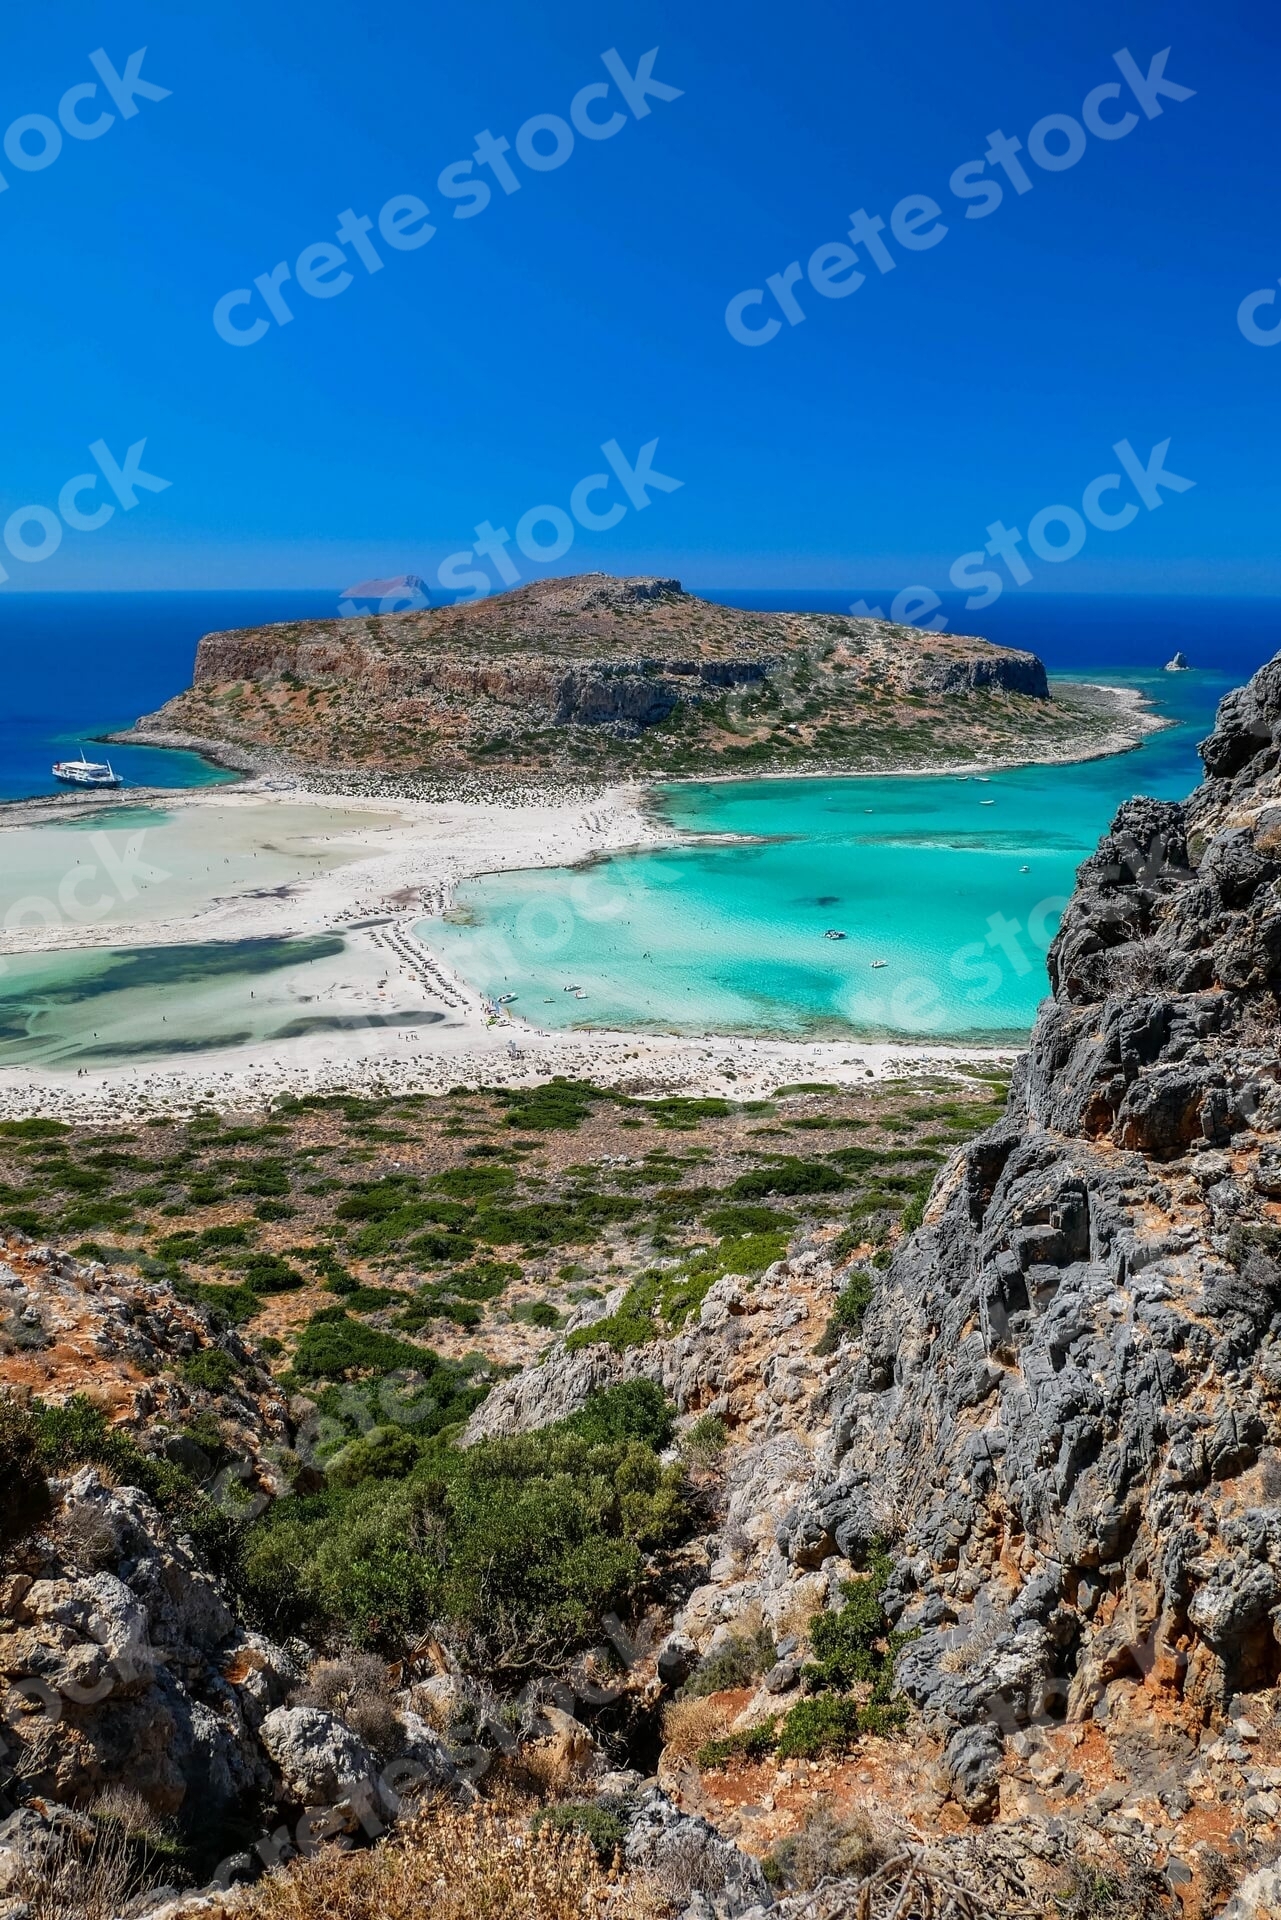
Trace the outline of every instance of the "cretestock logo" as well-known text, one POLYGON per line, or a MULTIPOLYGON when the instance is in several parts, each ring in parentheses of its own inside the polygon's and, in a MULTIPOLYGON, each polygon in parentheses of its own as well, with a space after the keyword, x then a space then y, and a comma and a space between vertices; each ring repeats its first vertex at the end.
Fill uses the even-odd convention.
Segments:
MULTIPOLYGON (((1035 559, 1056 565, 1075 557, 1086 543, 1088 526, 1109 533, 1123 530, 1139 515, 1136 500, 1120 498, 1118 506, 1104 505, 1108 495, 1123 496, 1123 474, 1113 471, 1097 475, 1083 490, 1080 513, 1071 505, 1057 502, 1038 511, 1029 522, 1025 540, 1035 559)), ((986 564, 989 558, 1001 560, 1015 586, 1030 584, 1035 576, 1022 550, 1025 536, 1019 527, 1007 528, 1000 519, 988 525, 986 546, 957 556, 948 572, 952 587, 970 591, 964 605, 971 612, 992 606, 1007 584, 1005 578, 986 564)), ((1164 467, 1171 442, 1168 437, 1154 447, 1144 462, 1127 439, 1114 444, 1113 451, 1144 508, 1151 512, 1163 505, 1162 488, 1176 494, 1188 491, 1197 483, 1164 467)), ((891 604, 889 618, 895 622, 942 632, 948 625, 946 616, 931 617, 942 604, 939 595, 926 585, 916 584, 901 589, 891 604)), ((884 609, 860 600, 848 609, 857 617, 885 619, 884 609)))
MULTIPOLYGON (((515 544, 527 559, 543 566, 562 559, 576 539, 576 525, 594 533, 612 530, 625 516, 629 508, 616 498, 603 502, 612 484, 610 473, 596 472, 583 477, 570 492, 570 514, 556 504, 544 503, 527 510, 516 523, 515 544), (550 539, 541 536, 549 529, 550 539)), ((460 601, 484 598, 495 588, 489 573, 471 566, 477 555, 490 560, 501 584, 511 587, 523 578, 508 550, 514 538, 506 526, 494 527, 488 519, 475 527, 476 545, 446 556, 436 574, 441 586, 458 594, 460 601)), ((671 494, 685 483, 654 468, 658 438, 642 445, 633 466, 615 439, 603 444, 601 450, 630 506, 638 512, 651 505, 650 490, 671 494)))
MULTIPOLYGON (((83 82, 68 88, 57 103, 57 120, 39 112, 22 115, 9 124, 3 139, 3 151, 8 164, 18 172, 35 173, 54 165, 63 150, 63 133, 80 142, 95 141, 110 131, 118 117, 101 103, 98 82, 83 82), (91 118, 85 116, 90 107, 95 109, 91 118)), ((171 96, 171 90, 140 78, 145 46, 129 55, 123 74, 119 74, 103 48, 87 56, 99 76, 101 88, 123 119, 132 119, 139 113, 138 100, 161 101, 171 96)), ((10 188, 10 180, 0 171, 0 194, 10 188)))
POLYGON ((1275 319, 1269 327, 1262 324, 1257 317, 1262 309, 1271 307, 1277 302, 1277 292, 1271 288, 1265 288, 1251 293, 1242 300, 1237 311, 1237 324, 1244 338, 1253 345, 1265 347, 1281 343, 1281 319, 1275 319))
MULTIPOLYGON (((372 237, 374 219, 351 208, 341 213, 333 241, 317 241, 303 248, 291 267, 285 259, 254 279, 253 286, 234 289, 217 300, 212 323, 221 340, 234 347, 250 347, 263 340, 273 323, 283 328, 296 318, 284 289, 289 284, 312 299, 329 300, 345 292, 354 283, 347 247, 369 277, 383 270, 386 263, 372 237)), ((627 114, 611 104, 609 83, 596 80, 579 89, 569 104, 569 120, 552 113, 534 114, 521 125, 515 136, 515 156, 527 171, 534 174, 556 171, 571 158, 577 135, 594 142, 612 139, 629 124, 627 114)), ((522 190, 525 183, 509 159, 513 143, 487 128, 478 133, 472 157, 448 163, 437 177, 437 191, 446 200, 458 202, 453 211, 454 221, 475 218, 489 206, 496 186, 508 197, 522 190)), ((633 74, 613 47, 600 56, 621 101, 634 121, 649 117, 651 100, 666 102, 682 98, 682 90, 653 77, 657 47, 644 54, 633 74)), ((378 234, 385 248, 401 253, 418 251, 437 235, 427 202, 413 193, 401 193, 388 198, 376 215, 378 234)))
MULTIPOLYGON (((167 490, 173 483, 143 469, 141 463, 147 442, 143 438, 129 447, 122 465, 115 459, 104 440, 96 441, 88 448, 100 472, 85 472, 72 476, 59 491, 57 513, 47 506, 32 503, 18 508, 7 517, 3 530, 4 545, 13 558, 29 565, 49 560, 62 544, 64 525, 78 532, 97 532, 113 518, 117 507, 109 500, 95 497, 91 506, 85 506, 103 479, 125 513, 139 505, 138 491, 157 493, 167 490)), ((0 564, 0 585, 9 580, 8 571, 0 564)))
MULTIPOLYGON (((850 217, 849 242, 825 241, 811 252, 804 270, 798 259, 766 278, 765 286, 746 289, 733 297, 725 310, 725 324, 733 340, 746 347, 762 347, 778 337, 784 319, 793 329, 808 317, 795 289, 805 281, 823 300, 843 300, 858 290, 867 277, 863 268, 874 264, 881 277, 894 270, 899 263, 884 237, 887 221, 861 207, 850 217), (765 317, 748 318, 758 310, 765 317)), ((1076 165, 1087 150, 1088 134, 1108 143, 1127 137, 1139 123, 1139 115, 1125 108, 1115 113, 1123 88, 1115 81, 1094 87, 1083 100, 1080 120, 1063 112, 1044 115, 1028 132, 1026 153, 1042 172, 1061 173, 1076 165)), ((984 219, 1001 207, 1006 189, 994 175, 997 168, 1018 197, 1033 191, 1035 182, 1017 156, 1025 150, 1022 141, 997 129, 989 135, 985 155, 961 163, 949 177, 951 195, 967 202, 966 220, 984 219)), ((888 232, 898 249, 908 253, 926 252, 939 245, 949 232, 939 204, 927 194, 910 193, 891 209, 888 232)), ((1162 115, 1162 98, 1178 102, 1194 97, 1194 90, 1164 77, 1169 48, 1153 56, 1145 75, 1126 48, 1112 56, 1137 104, 1148 121, 1162 115)))

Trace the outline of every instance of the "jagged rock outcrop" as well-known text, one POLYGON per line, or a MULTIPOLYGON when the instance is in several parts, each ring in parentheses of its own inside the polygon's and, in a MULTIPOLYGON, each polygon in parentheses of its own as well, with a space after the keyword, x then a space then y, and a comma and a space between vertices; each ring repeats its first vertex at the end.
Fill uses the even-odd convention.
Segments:
POLYGON ((891 1611, 917 1636, 900 1657, 899 1680, 946 1748, 960 1800, 978 1811, 1000 1764, 1002 1740, 975 1734, 1067 1719, 1150 1727, 1152 1768, 1227 1712, 1236 1693, 1273 1686, 1281 1675, 1281 1037, 1281 655, 1224 703, 1202 753, 1208 777, 1187 802, 1130 801, 1084 867, 1049 956, 1052 991, 1016 1075, 1007 1118, 956 1154, 938 1181, 922 1227, 895 1255, 838 1392, 818 1474, 781 1534, 794 1561, 858 1548, 872 1530, 899 1544, 891 1611))
POLYGON ((209 1813, 271 1788, 272 1777, 258 1736, 265 1717, 280 1706, 300 1677, 285 1651, 239 1625, 226 1596, 187 1541, 138 1488, 110 1486, 93 1466, 52 1484, 59 1507, 59 1527, 32 1559, 32 1570, 10 1574, 0 1592, 0 1668, 11 1705, 5 1761, 32 1791, 81 1807, 106 1787, 127 1785, 159 1813, 176 1814, 192 1796, 209 1813))

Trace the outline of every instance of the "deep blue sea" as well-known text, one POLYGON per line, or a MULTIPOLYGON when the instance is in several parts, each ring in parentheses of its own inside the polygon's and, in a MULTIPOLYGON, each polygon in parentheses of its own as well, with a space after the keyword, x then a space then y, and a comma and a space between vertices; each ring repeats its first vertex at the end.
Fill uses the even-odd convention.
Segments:
MULTIPOLYGON (((125 726, 189 684, 197 641, 208 631, 303 618, 337 616, 339 593, 320 589, 307 592, 0 594, 0 657, 4 667, 0 705, 0 800, 55 791, 49 765, 97 733, 125 726)), ((961 595, 943 597, 952 632, 971 632, 1039 653, 1053 672, 1157 669, 1180 648, 1194 665, 1240 679, 1281 648, 1281 600, 1199 598, 1188 596, 1027 596, 1009 592, 983 614, 965 614, 961 595)), ((855 588, 836 592, 742 591, 711 586, 692 589, 714 599, 750 608, 843 612, 860 599, 889 610, 894 590, 855 588)), ((110 757, 131 783, 188 786, 216 776, 190 757, 121 747, 110 757)))
POLYGON ((83 742, 91 760, 108 757, 129 784, 186 787, 226 778, 193 756, 139 748, 98 749, 88 745, 95 734, 126 727, 190 684, 197 642, 209 631, 309 617, 337 616, 339 595, 331 592, 297 592, 8 594, 0 591, 0 801, 58 791, 49 771, 54 760, 74 756, 83 742))

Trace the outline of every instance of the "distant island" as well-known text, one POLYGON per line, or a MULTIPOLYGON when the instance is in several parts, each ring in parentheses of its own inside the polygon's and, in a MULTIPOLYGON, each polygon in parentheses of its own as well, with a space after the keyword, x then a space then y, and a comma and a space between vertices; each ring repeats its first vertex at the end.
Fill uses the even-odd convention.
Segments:
POLYGON ((114 740, 193 749, 248 772, 293 772, 314 784, 500 787, 785 772, 927 771, 957 764, 1069 760, 1124 750, 1153 724, 1133 698, 1111 688, 1050 686, 1040 658, 987 641, 850 616, 746 611, 698 598, 672 579, 593 574, 543 581, 485 601, 384 615, 297 622, 210 634, 199 644, 193 686, 114 740))

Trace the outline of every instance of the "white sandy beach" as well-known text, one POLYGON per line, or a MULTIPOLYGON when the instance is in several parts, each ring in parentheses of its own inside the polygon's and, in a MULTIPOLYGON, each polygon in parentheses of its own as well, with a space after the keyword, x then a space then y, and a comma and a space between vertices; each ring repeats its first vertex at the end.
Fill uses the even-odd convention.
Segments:
MULTIPOLYGON (((637 1091, 687 1091, 757 1097, 788 1081, 856 1082, 961 1071, 968 1064, 1012 1060, 1011 1047, 542 1030, 488 1001, 453 970, 430 936, 430 919, 449 911, 460 881, 502 871, 582 867, 600 856, 684 842, 647 804, 647 788, 621 785, 590 797, 530 794, 517 800, 435 800, 312 792, 298 779, 261 776, 238 785, 39 800, 0 809, 0 982, 23 991, 23 968, 101 953, 101 972, 137 951, 341 935, 342 945, 256 978, 137 988, 113 998, 118 1064, 61 1068, 54 1060, 0 1068, 0 1117, 59 1113, 107 1123, 126 1114, 216 1105, 254 1108, 280 1095, 355 1089, 439 1093, 458 1083, 529 1083, 559 1072, 637 1091), (203 1035, 199 1047, 157 1044, 157 1012, 166 992, 181 994, 180 1011, 203 1035)), ((1117 733, 1090 753, 1125 752, 1162 721, 1132 688, 1096 687, 1117 713, 1117 733)), ((98 1014, 65 1002, 47 1017, 46 1033, 79 1025, 81 1040, 98 1014)), ((1016 763, 1002 757, 928 772, 968 773, 1016 763)))
POLYGON ((5 837, 41 835, 42 851, 50 846, 48 819, 81 821, 66 841, 80 884, 55 873, 42 898, 26 893, 6 912, 0 962, 12 974, 30 955, 342 933, 343 953, 308 962, 305 995, 287 975, 262 988, 264 1010, 285 996, 331 1023, 326 1030, 110 1066, 61 1071, 49 1066, 0 1068, 0 1116, 70 1114, 105 1123, 127 1114, 210 1104, 255 1107, 281 1094, 375 1088, 433 1093, 461 1083, 528 1083, 559 1072, 638 1090, 685 1090, 758 1096, 787 1081, 818 1079, 846 1083, 959 1068, 964 1062, 1011 1057, 1010 1050, 539 1031, 489 1007, 421 939, 423 919, 446 910, 459 880, 501 870, 572 866, 598 854, 679 841, 681 836, 644 809, 642 789, 614 789, 589 802, 548 800, 521 805, 342 799, 256 781, 240 787, 130 797, 129 815, 116 827, 111 808, 15 809, 0 818, 0 868, 12 895, 15 858, 3 859, 5 837), (238 885, 214 873, 196 902, 173 857, 203 847, 210 829, 236 851, 238 885), (169 827, 140 825, 138 806, 161 807, 169 827), (307 808, 315 808, 315 834, 303 831, 307 808), (136 883, 137 872, 168 874, 175 876, 136 883), (130 834, 142 837, 128 858, 130 834))

